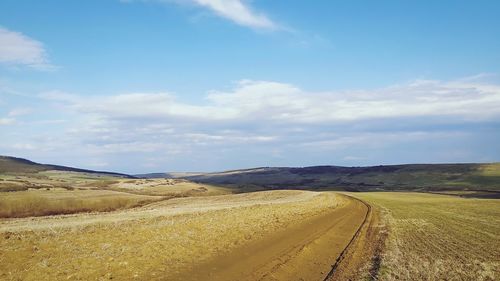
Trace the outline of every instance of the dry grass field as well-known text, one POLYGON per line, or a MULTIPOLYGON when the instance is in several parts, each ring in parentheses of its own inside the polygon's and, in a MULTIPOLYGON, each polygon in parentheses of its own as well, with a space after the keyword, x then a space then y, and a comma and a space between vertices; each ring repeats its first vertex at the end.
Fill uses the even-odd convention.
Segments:
POLYGON ((166 280, 176 280, 186 272, 193 271, 195 267, 208 261, 215 257, 226 254, 244 245, 263 238, 270 234, 303 222, 345 203, 345 199, 337 195, 302 191, 270 191, 244 194, 203 197, 181 198, 154 203, 140 208, 104 213, 81 214, 32 218, 0 220, 0 279, 5 280, 166 280))
POLYGON ((131 194, 119 192, 103 190, 28 190, 30 191, 6 192, 0 192, 0 218, 10 218, 19 217, 40 216, 60 214, 68 214, 82 212, 90 212, 109 211, 140 206, 157 201, 162 200, 161 197, 131 194))
POLYGON ((381 262, 380 280, 498 280, 500 276, 500 201, 496 200, 464 198, 453 196, 417 193, 400 193, 378 192, 376 193, 355 193, 351 194, 368 202, 380 208, 385 218, 385 223, 390 230, 381 262))
MULTIPOLYGON (((369 203, 372 208, 357 200, 331 192, 291 191, 279 190, 234 194, 235 189, 191 182, 184 179, 137 179, 97 173, 45 170, 25 172, 0 172, 0 280, 290 280, 323 280, 350 241, 354 241, 337 271, 329 280, 357 279, 399 280, 498 280, 500 273, 500 200, 466 198, 473 196, 488 198, 496 195, 496 191, 435 191, 441 194, 398 192, 347 193, 369 203)), ((480 172, 496 178, 499 168, 489 165, 480 172)))
POLYGON ((233 189, 191 182, 183 179, 136 179, 97 173, 49 170, 33 171, 25 169, 21 172, 11 171, 0 174, 0 280, 229 280, 257 280, 297 280, 304 278, 323 279, 362 221, 368 207, 340 195, 303 191, 271 191, 235 194, 233 189))
POLYGON ((50 170, 28 173, 8 173, 0 174, 0 218, 37 216, 86 212, 110 211, 115 210, 140 206, 153 202, 178 197, 193 197, 228 194, 233 192, 229 189, 208 185, 198 184, 180 179, 130 179, 98 174, 64 171, 57 171, 50 170))

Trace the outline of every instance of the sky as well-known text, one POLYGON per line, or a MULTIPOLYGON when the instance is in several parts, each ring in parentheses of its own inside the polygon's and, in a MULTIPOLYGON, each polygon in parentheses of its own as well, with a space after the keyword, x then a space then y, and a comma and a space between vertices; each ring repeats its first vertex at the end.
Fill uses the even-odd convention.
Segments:
POLYGON ((45 0, 2 0, 0 4, 0 154, 27 158, 38 162, 128 173, 179 171, 217 171, 251 167, 332 165, 355 166, 414 163, 500 162, 500 1, 422 0, 345 1, 329 0, 306 1, 224 0, 45 0))

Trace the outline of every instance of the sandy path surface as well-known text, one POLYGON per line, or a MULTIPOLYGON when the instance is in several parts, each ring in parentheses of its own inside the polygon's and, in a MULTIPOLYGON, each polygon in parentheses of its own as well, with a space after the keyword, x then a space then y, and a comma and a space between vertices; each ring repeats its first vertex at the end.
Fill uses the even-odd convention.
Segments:
POLYGON ((215 258, 197 267, 194 271, 186 272, 174 278, 176 280, 268 280, 324 280, 330 271, 337 258, 349 243, 353 236, 363 223, 368 210, 367 206, 359 201, 345 196, 345 204, 339 206, 284 230, 273 233, 263 239, 243 246, 226 255, 215 258))

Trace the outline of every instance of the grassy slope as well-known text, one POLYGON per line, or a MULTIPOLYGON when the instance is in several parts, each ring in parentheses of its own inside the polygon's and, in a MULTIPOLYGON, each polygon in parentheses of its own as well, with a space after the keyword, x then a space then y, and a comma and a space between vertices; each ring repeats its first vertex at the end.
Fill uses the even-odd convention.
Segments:
POLYGON ((32 173, 41 171, 49 169, 46 166, 29 161, 29 160, 18 158, 4 156, 0 156, 0 173, 32 173))
POLYGON ((52 170, 61 171, 78 172, 91 174, 112 176, 115 177, 131 178, 133 177, 128 175, 117 173, 88 170, 56 165, 41 164, 34 162, 25 159, 7 156, 0 156, 0 174, 16 174, 35 173, 39 172, 52 170))
POLYGON ((500 191, 500 163, 493 164, 424 164, 360 167, 347 167, 325 166, 298 168, 264 168, 199 175, 186 178, 196 181, 217 184, 222 184, 240 188, 267 189, 295 188, 306 189, 332 189, 355 191, 382 190, 487 190, 500 191))
POLYGON ((467 199, 451 196, 416 193, 399 193, 379 192, 377 193, 355 193, 351 194, 382 208, 389 230, 389 235, 386 245, 386 249, 382 259, 380 280, 498 280, 500 276, 500 201, 496 200, 474 199, 467 199))

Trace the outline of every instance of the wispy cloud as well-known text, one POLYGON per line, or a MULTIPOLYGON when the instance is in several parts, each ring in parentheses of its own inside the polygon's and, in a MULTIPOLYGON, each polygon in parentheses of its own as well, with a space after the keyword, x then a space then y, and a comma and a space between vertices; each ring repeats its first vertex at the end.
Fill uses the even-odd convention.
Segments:
POLYGON ((240 25, 249 27, 253 28, 266 29, 276 29, 277 25, 266 16, 263 14, 255 11, 250 7, 246 4, 245 4, 240 0, 189 0, 203 7, 210 9, 218 15, 222 17, 230 20, 240 25))
POLYGON ((42 43, 19 32, 12 31, 3 27, 0 27, 0 63, 14 66, 18 65, 22 65, 41 70, 49 70, 55 68, 50 63, 47 57, 47 53, 42 43))
POLYGON ((231 21, 239 25, 255 29, 272 30, 279 29, 278 25, 262 12, 259 12, 254 9, 244 1, 240 0, 121 0, 121 2, 133 2, 138 1, 159 2, 168 4, 193 5, 207 9, 216 15, 231 21))

